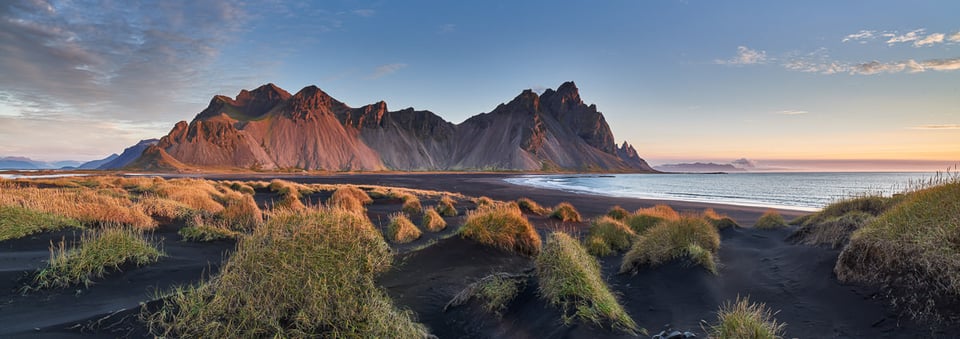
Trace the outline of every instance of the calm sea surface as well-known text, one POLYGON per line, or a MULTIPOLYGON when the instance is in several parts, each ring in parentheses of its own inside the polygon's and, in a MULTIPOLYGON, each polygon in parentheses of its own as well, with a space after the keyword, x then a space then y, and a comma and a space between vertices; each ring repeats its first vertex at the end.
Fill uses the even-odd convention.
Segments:
POLYGON ((817 210, 839 199, 867 194, 880 194, 886 196, 901 192, 912 183, 932 178, 936 173, 910 172, 833 172, 827 173, 742 173, 720 174, 626 174, 604 175, 530 175, 504 179, 511 183, 536 187, 608 196, 718 203, 747 206, 757 206, 809 211, 817 210))

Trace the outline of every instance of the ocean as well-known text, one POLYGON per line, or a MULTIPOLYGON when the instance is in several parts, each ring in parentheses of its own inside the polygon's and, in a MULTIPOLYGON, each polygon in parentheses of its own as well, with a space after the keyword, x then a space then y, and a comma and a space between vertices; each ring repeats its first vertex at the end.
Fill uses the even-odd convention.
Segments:
POLYGON ((815 211, 840 199, 870 194, 887 196, 904 191, 913 184, 933 178, 936 174, 932 172, 824 172, 778 173, 756 173, 704 174, 625 174, 603 175, 592 174, 570 175, 527 175, 505 179, 510 183, 535 187, 607 196, 714 203, 808 211, 815 211))

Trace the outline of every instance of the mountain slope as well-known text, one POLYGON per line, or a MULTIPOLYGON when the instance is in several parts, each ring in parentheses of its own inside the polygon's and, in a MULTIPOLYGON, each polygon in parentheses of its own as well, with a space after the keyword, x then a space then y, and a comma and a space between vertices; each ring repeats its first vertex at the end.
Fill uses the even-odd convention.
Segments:
POLYGON ((108 170, 119 169, 125 167, 138 159, 147 148, 158 143, 158 139, 145 139, 132 146, 125 149, 121 154, 97 167, 97 169, 104 170, 108 170))
POLYGON ((264 169, 353 170, 555 170, 640 172, 653 171, 628 143, 618 147, 607 123, 595 105, 588 106, 581 101, 576 85, 568 81, 555 90, 547 90, 541 96, 527 89, 509 103, 499 105, 494 111, 477 115, 458 125, 446 121, 432 112, 409 109, 389 111, 384 101, 354 109, 333 98, 315 86, 309 86, 292 95, 271 83, 251 91, 241 91, 236 98, 217 96, 189 123, 182 121, 134 163, 136 167, 156 169, 175 169, 179 167, 200 167, 264 169))

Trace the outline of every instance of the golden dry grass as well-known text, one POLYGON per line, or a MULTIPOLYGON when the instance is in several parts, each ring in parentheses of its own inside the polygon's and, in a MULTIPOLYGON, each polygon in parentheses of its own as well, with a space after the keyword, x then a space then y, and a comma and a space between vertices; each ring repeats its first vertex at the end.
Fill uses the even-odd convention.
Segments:
POLYGON ((343 185, 336 189, 327 202, 327 206, 332 206, 349 207, 348 210, 356 210, 355 202, 360 202, 362 211, 362 205, 372 204, 373 200, 367 193, 355 186, 349 185, 343 185), (351 201, 343 201, 345 200, 353 200, 351 201))
POLYGON ((596 256, 607 256, 623 250, 629 249, 633 241, 636 237, 636 233, 632 229, 622 222, 614 218, 607 216, 603 216, 593 221, 589 230, 588 236, 585 241, 588 252, 596 256))
POLYGON ((622 221, 626 219, 630 214, 627 210, 618 205, 615 206, 613 206, 610 210, 609 209, 606 215, 617 220, 621 220, 622 221))
POLYGON ((241 231, 251 231, 258 226, 263 223, 263 214, 252 196, 235 192, 231 192, 224 195, 225 207, 217 216, 226 223, 229 229, 241 231))
POLYGON ((390 221, 387 227, 387 238, 392 242, 401 244, 411 242, 419 238, 423 234, 410 220, 405 214, 399 213, 390 215, 390 221))
POLYGON ((526 211, 530 213, 542 216, 549 214, 551 211, 532 200, 528 198, 519 198, 517 201, 518 206, 520 207, 522 211, 526 211))
POLYGON ((581 222, 581 216, 574 206, 568 202, 562 202, 555 206, 550 216, 552 218, 558 219, 564 222, 581 222))
POLYGON ((423 228, 429 231, 434 232, 438 232, 443 230, 447 227, 447 223, 435 209, 431 208, 427 208, 424 213, 422 219, 423 228))
POLYGON ((458 215, 458 212, 455 206, 455 200, 448 195, 444 195, 440 199, 436 209, 439 214, 446 217, 452 217, 458 215))
POLYGON ((88 225, 121 224, 128 225, 143 229, 151 229, 157 226, 156 221, 146 214, 141 207, 136 205, 125 195, 113 190, 97 190, 85 188, 68 189, 64 188, 45 188, 14 186, 3 187, 0 193, 0 206, 16 206, 35 211, 54 214, 74 219, 88 225))
POLYGON ((735 302, 728 301, 721 306, 717 313, 717 323, 704 328, 709 338, 718 339, 782 339, 786 324, 777 321, 774 317, 777 312, 773 312, 762 303, 751 303, 748 297, 743 299, 738 296, 735 302))
POLYGON ((762 229, 777 229, 789 227, 786 222, 780 213, 775 210, 769 209, 759 218, 753 228, 762 229))
POLYGON ((408 215, 412 216, 419 215, 422 211, 422 207, 421 203, 419 199, 416 195, 411 194, 407 194, 402 197, 402 199, 404 202, 401 208, 402 211, 408 215))
POLYGON ((506 204, 499 204, 468 212, 466 221, 460 231, 462 237, 476 241, 480 243, 530 256, 536 256, 541 250, 541 238, 534 228, 522 214, 519 209, 506 204))

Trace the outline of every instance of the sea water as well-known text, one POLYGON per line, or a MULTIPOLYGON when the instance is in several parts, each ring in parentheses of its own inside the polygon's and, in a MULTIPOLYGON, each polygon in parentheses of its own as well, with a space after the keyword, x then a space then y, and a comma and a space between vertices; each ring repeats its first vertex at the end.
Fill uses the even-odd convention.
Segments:
POLYGON ((807 211, 814 211, 840 199, 866 195, 878 195, 889 196, 903 191, 912 185, 934 177, 936 173, 922 172, 832 172, 772 173, 697 174, 625 174, 603 175, 590 174, 574 175, 526 175, 504 179, 510 183, 535 187, 606 196, 713 203, 747 206, 766 207, 807 211))

